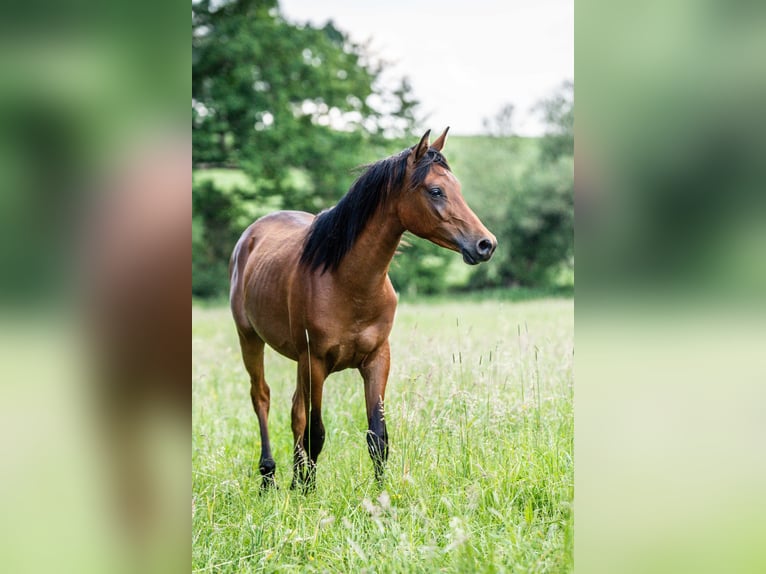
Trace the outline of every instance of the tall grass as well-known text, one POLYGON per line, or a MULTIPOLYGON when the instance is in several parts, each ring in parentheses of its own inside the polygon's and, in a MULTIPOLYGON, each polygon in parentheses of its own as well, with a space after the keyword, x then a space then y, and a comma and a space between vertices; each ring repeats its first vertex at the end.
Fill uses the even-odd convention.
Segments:
POLYGON ((289 490, 292 455, 289 407, 295 383, 295 364, 269 351, 266 357, 266 378, 271 387, 270 431, 280 490, 259 494, 257 421, 250 404, 248 380, 240 359, 235 332, 226 308, 195 308, 193 314, 193 568, 197 571, 226 572, 258 571, 403 572, 564 572, 572 569, 573 426, 572 407, 573 310, 571 298, 509 304, 501 301, 401 303, 391 341, 393 359, 386 400, 386 415, 391 443, 387 474, 382 488, 375 483, 365 440, 366 422, 362 381, 355 370, 334 374, 325 382, 324 419, 328 438, 319 459, 316 492, 306 495, 289 490))

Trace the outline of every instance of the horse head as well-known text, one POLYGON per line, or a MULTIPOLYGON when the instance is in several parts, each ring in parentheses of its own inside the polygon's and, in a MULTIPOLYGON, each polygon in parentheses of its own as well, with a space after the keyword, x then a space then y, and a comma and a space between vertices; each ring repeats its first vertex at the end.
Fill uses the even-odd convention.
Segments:
POLYGON ((433 143, 429 143, 430 130, 425 133, 417 145, 410 148, 404 188, 399 195, 397 214, 402 225, 416 235, 448 249, 461 253, 465 262, 474 265, 490 259, 497 245, 497 239, 482 223, 466 203, 461 192, 461 186, 441 152, 445 144, 449 127, 433 143))

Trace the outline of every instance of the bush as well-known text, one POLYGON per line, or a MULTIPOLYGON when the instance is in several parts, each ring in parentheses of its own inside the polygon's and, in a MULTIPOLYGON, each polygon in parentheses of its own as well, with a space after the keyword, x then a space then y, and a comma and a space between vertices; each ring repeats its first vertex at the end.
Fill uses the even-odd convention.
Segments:
POLYGON ((432 243, 408 234, 403 240, 397 253, 392 262, 389 272, 390 277, 397 292, 410 295, 443 293, 447 287, 445 279, 450 262, 450 253, 432 243))
POLYGON ((241 201, 242 192, 237 189, 225 190, 219 187, 211 179, 192 185, 192 295, 204 298, 223 296, 228 293, 228 263, 231 252, 244 227, 240 228, 242 212, 241 201))

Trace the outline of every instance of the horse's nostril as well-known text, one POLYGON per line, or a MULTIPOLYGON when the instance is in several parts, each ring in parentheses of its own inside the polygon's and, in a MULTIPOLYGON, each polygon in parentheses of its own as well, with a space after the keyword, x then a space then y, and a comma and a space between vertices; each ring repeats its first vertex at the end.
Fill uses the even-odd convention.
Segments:
POLYGON ((493 246, 492 242, 488 238, 484 238, 477 243, 477 249, 479 254, 483 256, 491 253, 493 246))

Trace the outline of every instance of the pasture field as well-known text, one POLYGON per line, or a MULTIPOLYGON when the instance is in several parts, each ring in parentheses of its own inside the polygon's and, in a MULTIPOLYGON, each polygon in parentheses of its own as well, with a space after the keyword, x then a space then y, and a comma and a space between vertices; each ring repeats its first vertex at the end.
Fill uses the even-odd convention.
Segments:
POLYGON ((475 299, 400 302, 391 339, 392 365, 385 403, 391 451, 384 485, 376 485, 365 439, 366 419, 361 378, 353 369, 331 375, 325 384, 323 415, 328 437, 318 463, 316 491, 305 495, 289 489, 292 459, 290 406, 295 384, 295 364, 267 349, 266 377, 271 389, 270 430, 279 490, 260 495, 258 465, 260 440, 233 324, 226 306, 193 307, 193 438, 192 559, 194 572, 571 572, 573 565, 573 299, 556 298, 514 302, 475 299))

